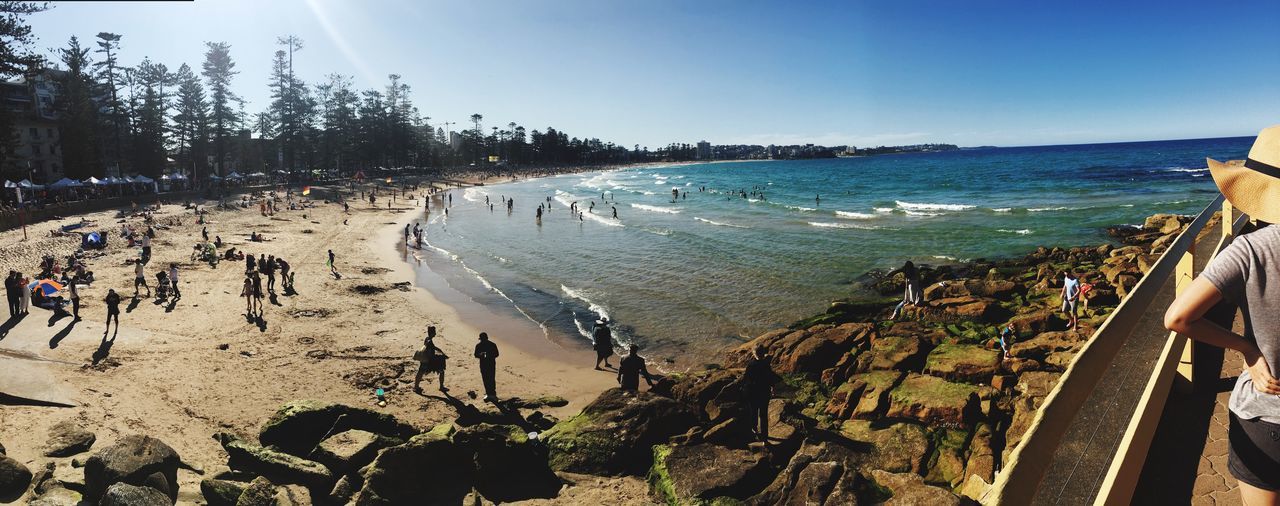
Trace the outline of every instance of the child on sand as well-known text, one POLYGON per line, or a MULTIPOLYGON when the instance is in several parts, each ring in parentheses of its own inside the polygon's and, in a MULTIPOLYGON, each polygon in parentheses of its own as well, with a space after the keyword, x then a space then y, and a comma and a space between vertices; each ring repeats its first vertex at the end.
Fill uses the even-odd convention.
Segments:
POLYGON ((242 291, 240 296, 246 298, 246 314, 252 314, 253 310, 253 288, 251 279, 247 276, 243 282, 242 291))
POLYGON ((433 326, 429 326, 423 346, 414 353, 413 359, 419 362, 419 366, 414 383, 414 392, 422 393, 420 383, 423 376, 432 373, 438 373, 439 390, 443 392, 449 391, 444 385, 447 356, 433 342, 437 329, 433 326))

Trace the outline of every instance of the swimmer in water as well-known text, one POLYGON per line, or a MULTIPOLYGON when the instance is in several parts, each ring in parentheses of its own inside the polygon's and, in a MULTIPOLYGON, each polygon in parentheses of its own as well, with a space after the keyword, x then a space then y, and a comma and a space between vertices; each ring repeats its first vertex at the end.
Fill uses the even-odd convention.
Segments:
POLYGON ((612 206, 612 215, 613 219, 618 219, 618 216, 616 206, 612 206))

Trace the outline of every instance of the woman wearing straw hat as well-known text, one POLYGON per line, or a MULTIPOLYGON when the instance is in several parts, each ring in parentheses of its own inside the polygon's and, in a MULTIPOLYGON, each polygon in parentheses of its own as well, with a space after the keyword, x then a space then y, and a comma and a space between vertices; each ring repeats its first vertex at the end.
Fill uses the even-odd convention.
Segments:
MULTIPOLYGON (((1235 238, 1173 302, 1165 315, 1165 326, 1194 340, 1241 352, 1247 366, 1237 379, 1229 401, 1230 419, 1228 469, 1238 479, 1243 504, 1280 504, 1280 384, 1274 373, 1280 365, 1280 283, 1266 283, 1280 276, 1280 226, 1264 226, 1256 231, 1235 238), (1211 308, 1223 301, 1241 309, 1244 322, 1243 336, 1204 318, 1211 308)), ((1242 166, 1225 164, 1211 159, 1207 161, 1212 177, 1222 193, 1233 205, 1257 220, 1269 223, 1280 222, 1280 129, 1280 125, 1262 130, 1242 166)), ((1229 226, 1230 220, 1224 217, 1223 226, 1229 226)))

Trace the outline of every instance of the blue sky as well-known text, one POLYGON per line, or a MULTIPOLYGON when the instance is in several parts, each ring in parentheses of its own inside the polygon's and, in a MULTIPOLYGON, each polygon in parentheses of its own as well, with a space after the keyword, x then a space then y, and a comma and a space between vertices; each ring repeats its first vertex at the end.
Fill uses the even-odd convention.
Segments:
POLYGON ((433 123, 466 123, 471 112, 484 114, 486 127, 514 122, 532 130, 553 126, 573 135, 654 147, 672 142, 853 144, 866 145, 947 142, 963 145, 1029 145, 1250 135, 1280 120, 1280 2, 948 1, 753 2, 749 1, 479 1, 197 0, 193 2, 56 2, 53 10, 30 17, 41 48, 61 47, 72 34, 91 41, 100 30, 123 34, 121 61, 132 65, 146 55, 175 69, 184 61, 198 69, 206 41, 229 41, 240 73, 233 83, 252 113, 266 108, 268 71, 277 35, 296 34, 306 45, 295 57, 295 69, 308 83, 334 72, 355 76, 357 88, 383 88, 387 74, 399 73, 412 88, 415 104, 433 123))

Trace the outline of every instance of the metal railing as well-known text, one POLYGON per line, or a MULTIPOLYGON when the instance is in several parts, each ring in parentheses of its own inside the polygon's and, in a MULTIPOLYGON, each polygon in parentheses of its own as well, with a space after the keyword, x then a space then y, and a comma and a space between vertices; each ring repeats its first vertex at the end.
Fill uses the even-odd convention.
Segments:
MULTIPOLYGON (((1149 311, 1165 309, 1152 307, 1153 302, 1170 277, 1183 271, 1190 274, 1192 253, 1198 235, 1225 200, 1223 196, 1218 195, 1181 233, 1095 332, 1066 368, 1055 387, 1049 392, 1017 447, 1013 450, 994 482, 978 499, 984 505, 1031 503, 1069 426, 1140 321, 1149 311)), ((1110 487, 1103 490, 1116 489, 1116 479, 1109 479, 1110 487)))

